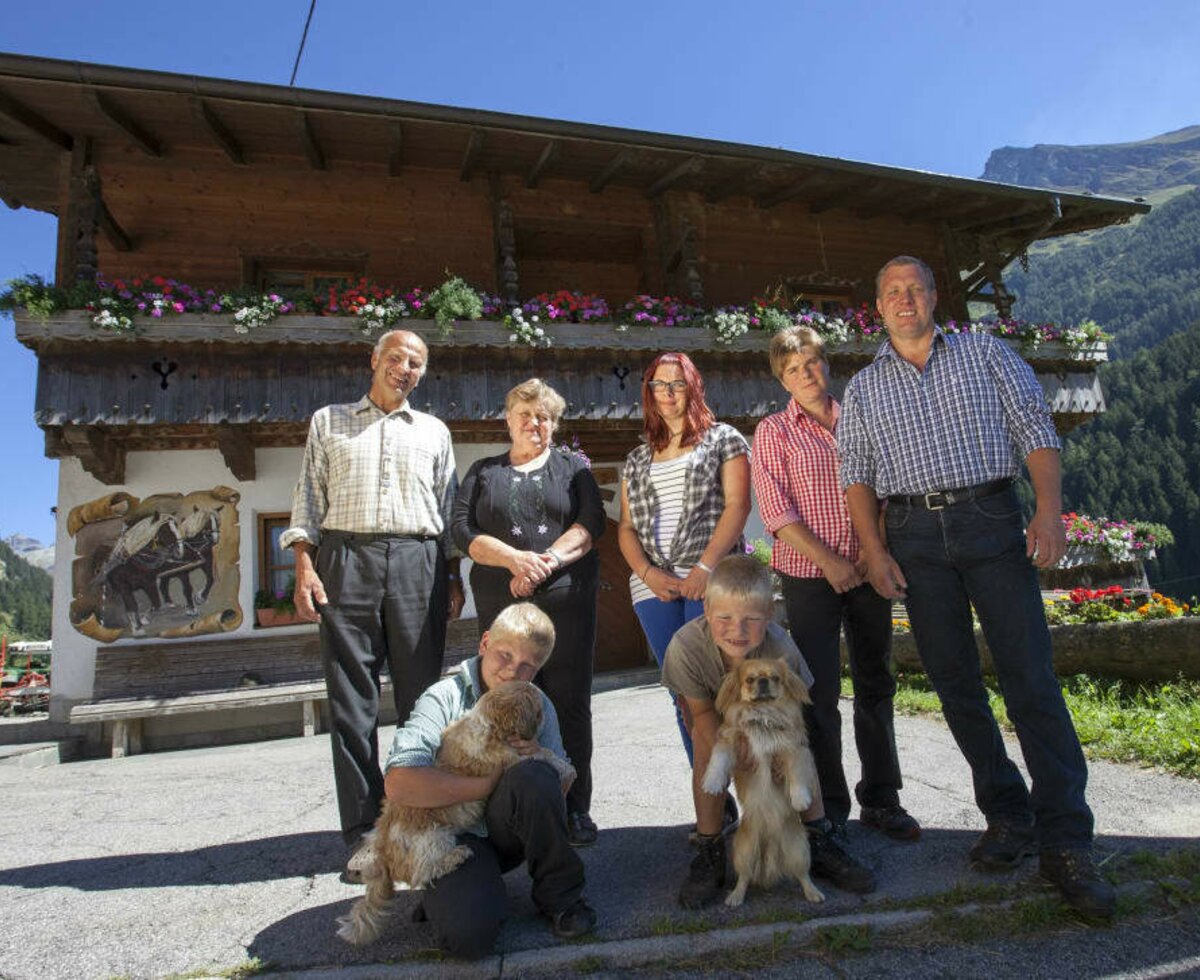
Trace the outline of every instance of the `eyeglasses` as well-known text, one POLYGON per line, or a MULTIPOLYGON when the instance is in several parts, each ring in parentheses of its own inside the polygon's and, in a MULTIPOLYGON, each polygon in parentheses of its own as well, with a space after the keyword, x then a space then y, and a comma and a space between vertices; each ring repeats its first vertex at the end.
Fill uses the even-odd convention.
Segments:
POLYGON ((658 380, 653 380, 648 383, 649 390, 654 394, 659 395, 664 394, 669 391, 675 394, 680 394, 686 391, 688 387, 687 381, 681 380, 677 380, 669 382, 658 380))

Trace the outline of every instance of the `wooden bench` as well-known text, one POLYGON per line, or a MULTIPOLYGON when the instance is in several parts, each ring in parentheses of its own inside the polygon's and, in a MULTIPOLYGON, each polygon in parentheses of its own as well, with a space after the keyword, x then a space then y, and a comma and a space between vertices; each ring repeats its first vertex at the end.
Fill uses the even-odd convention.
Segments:
MULTIPOLYGON (((303 736, 313 736, 320 730, 320 704, 327 699, 316 628, 302 632, 250 634, 206 641, 182 640, 132 646, 98 647, 92 700, 72 706, 68 715, 71 723, 113 722, 111 756, 117 758, 143 751, 143 722, 149 718, 234 710, 289 703, 300 703, 303 736)), ((478 650, 475 620, 453 622, 448 632, 443 670, 449 669, 478 650)), ((391 697, 391 678, 385 674, 380 680, 385 697, 391 697)))

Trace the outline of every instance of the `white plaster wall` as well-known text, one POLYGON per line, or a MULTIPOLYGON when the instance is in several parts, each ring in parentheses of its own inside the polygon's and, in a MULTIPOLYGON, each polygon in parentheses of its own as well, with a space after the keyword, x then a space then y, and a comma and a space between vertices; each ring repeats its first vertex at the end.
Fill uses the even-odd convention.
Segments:
MULTIPOLYGON (((261 513, 289 511, 302 455, 302 448, 259 448, 256 453, 256 480, 245 482, 236 481, 217 450, 186 450, 128 454, 126 461, 126 484, 119 486, 104 485, 85 472, 76 458, 63 459, 59 467, 56 553, 60 558, 54 568, 52 705, 51 713, 54 720, 65 720, 69 706, 92 695, 97 642, 76 631, 67 617, 71 600, 71 559, 74 553, 74 541, 66 532, 67 518, 73 506, 121 490, 142 498, 158 493, 186 493, 222 485, 236 489, 242 495, 238 505, 240 536, 240 570, 239 602, 243 612, 243 624, 237 631, 196 638, 200 640, 247 634, 254 630, 253 595, 257 587, 257 516, 261 513)), ((464 444, 455 447, 456 464, 460 479, 474 461, 507 450, 507 442, 484 444, 464 444)), ((766 536, 755 506, 746 527, 747 539, 766 536)), ((608 517, 619 519, 619 496, 606 504, 608 517)), ((129 638, 118 642, 133 645, 162 640, 129 638)), ((464 618, 475 617, 473 602, 469 594, 464 618)), ((311 626, 277 627, 282 631, 305 632, 311 626)), ((464 580, 469 573, 470 559, 463 560, 464 580)))

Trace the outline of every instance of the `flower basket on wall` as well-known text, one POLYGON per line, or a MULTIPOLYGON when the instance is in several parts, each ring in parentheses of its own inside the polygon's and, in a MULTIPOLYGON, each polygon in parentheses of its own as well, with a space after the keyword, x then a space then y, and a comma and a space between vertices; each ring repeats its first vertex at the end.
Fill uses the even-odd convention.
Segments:
POLYGON ((258 627, 274 627, 298 624, 304 622, 295 611, 282 610, 268 607, 254 610, 258 627))

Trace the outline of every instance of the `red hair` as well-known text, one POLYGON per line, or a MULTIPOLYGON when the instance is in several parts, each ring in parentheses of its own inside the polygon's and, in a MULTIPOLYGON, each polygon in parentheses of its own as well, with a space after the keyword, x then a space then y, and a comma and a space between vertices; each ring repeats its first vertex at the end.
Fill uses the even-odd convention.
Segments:
POLYGON ((687 403, 680 446, 694 445, 715 422, 715 416, 706 404, 703 379, 692 361, 686 354, 678 352, 662 353, 653 360, 644 372, 642 386, 643 430, 646 440, 655 451, 661 451, 670 443, 671 432, 659 412, 649 384, 660 365, 676 365, 680 368, 687 386, 687 403))

